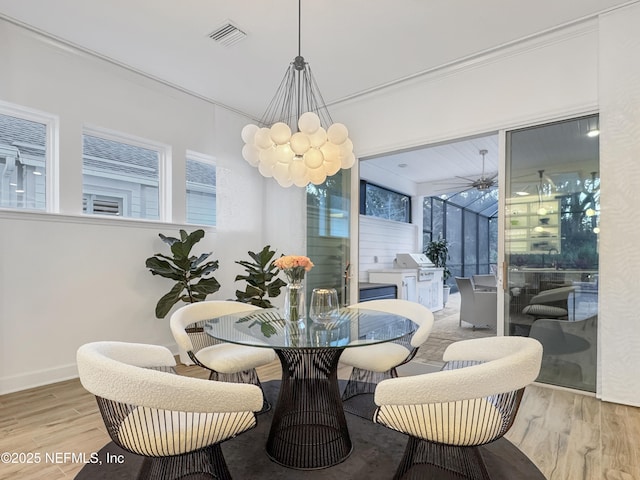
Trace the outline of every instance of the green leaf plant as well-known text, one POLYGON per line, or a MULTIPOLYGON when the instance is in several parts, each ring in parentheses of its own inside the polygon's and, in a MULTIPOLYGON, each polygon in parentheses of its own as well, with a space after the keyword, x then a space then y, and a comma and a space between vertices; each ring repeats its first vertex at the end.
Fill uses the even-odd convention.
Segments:
POLYGON ((235 263, 242 265, 247 273, 247 275, 237 275, 234 281, 246 281, 247 284, 244 291, 236 290, 236 300, 240 302, 247 303, 264 308, 269 308, 273 307, 270 301, 265 296, 270 298, 277 297, 280 293, 282 287, 286 286, 285 282, 277 277, 279 271, 273 262, 273 258, 276 252, 269 249, 270 245, 266 245, 258 254, 249 250, 248 254, 253 261, 236 261, 235 263))
POLYGON ((451 276, 451 272, 447 266, 447 260, 450 258, 448 249, 449 245, 446 239, 438 238, 440 239, 429 242, 423 252, 436 268, 443 268, 443 280, 446 285, 447 279, 451 276))
POLYGON ((163 242, 170 246, 172 256, 158 253, 151 257, 146 259, 146 266, 153 275, 158 275, 175 281, 173 288, 158 301, 155 311, 156 318, 164 318, 175 304, 181 300, 186 303, 192 303, 205 300, 208 295, 218 291, 221 286, 212 274, 218 267, 218 260, 205 262, 213 252, 205 253, 198 256, 191 256, 191 250, 195 244, 201 240, 205 234, 204 230, 200 229, 188 234, 185 230, 180 230, 180 238, 168 237, 160 233, 159 236, 163 242))

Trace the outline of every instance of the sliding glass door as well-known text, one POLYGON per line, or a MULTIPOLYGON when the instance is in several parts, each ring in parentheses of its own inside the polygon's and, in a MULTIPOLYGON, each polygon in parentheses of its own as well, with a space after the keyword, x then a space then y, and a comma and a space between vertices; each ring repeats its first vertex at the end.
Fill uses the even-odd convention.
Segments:
POLYGON ((596 380, 598 281, 598 239, 600 214, 598 116, 594 115, 508 132, 507 137, 507 184, 505 188, 505 281, 507 300, 505 310, 506 334, 536 337, 544 346, 543 366, 538 381, 594 392, 596 380))

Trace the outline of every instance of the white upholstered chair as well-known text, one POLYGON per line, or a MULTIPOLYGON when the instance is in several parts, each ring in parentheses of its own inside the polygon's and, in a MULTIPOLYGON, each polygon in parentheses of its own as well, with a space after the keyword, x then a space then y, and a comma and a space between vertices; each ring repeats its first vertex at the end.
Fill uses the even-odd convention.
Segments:
POLYGON ((443 360, 450 363, 482 362, 465 368, 444 369, 439 372, 384 380, 376 387, 375 402, 378 406, 374 416, 374 421, 394 430, 408 434, 409 438, 405 453, 394 478, 424 478, 419 475, 420 464, 427 464, 432 468, 456 473, 456 478, 487 479, 487 472, 477 447, 497 440, 509 430, 515 418, 525 387, 536 379, 541 368, 542 346, 536 339, 524 337, 489 337, 455 342, 444 351, 443 360))
POLYGON ((497 291, 487 291, 477 290, 473 288, 473 284, 471 279, 466 277, 454 277, 461 296, 459 326, 463 321, 470 324, 474 327, 487 327, 495 329, 497 325, 497 291))
POLYGON ((77 362, 80 380, 85 389, 95 395, 108 432, 115 444, 128 451, 147 458, 139 478, 158 479, 186 478, 192 475, 207 474, 223 480, 231 478, 219 444, 255 427, 257 411, 263 406, 262 392, 256 385, 215 382, 168 373, 175 364, 173 354, 163 346, 117 342, 96 342, 83 345, 77 350, 77 362))
MULTIPOLYGON (((226 315, 261 309, 257 306, 233 301, 204 301, 185 305, 172 314, 170 321, 171 331, 179 347, 185 351, 195 364, 209 370, 211 380, 240 383, 252 383, 262 388, 255 368, 273 362, 277 358, 275 352, 271 348, 251 347, 223 342, 215 339, 204 331, 204 322, 210 319, 226 315)), ((263 411, 269 410, 270 406, 265 396, 263 411)))
POLYGON ((354 304, 348 307, 374 310, 399 315, 408 318, 418 326, 411 338, 403 338, 395 342, 389 342, 354 348, 346 348, 339 359, 342 364, 353 367, 350 378, 342 396, 345 411, 370 419, 376 408, 372 398, 376 386, 382 379, 398 377, 396 368, 412 359, 416 354, 419 348, 428 338, 433 327, 434 317, 431 311, 419 303, 398 299, 381 299, 354 304))

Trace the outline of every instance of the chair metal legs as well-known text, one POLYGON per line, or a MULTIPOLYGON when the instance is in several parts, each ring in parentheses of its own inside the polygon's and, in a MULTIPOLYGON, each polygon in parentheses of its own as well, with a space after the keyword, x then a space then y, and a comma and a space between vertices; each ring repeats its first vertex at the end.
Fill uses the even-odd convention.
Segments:
POLYGON ((478 447, 473 446, 461 447, 434 443, 422 440, 415 437, 410 437, 402 459, 393 479, 398 480, 422 480, 426 478, 451 479, 490 480, 490 478, 478 447))
POLYGON ((376 372, 368 370, 364 370, 354 367, 352 371, 346 387, 342 395, 343 406, 345 411, 372 421, 376 406, 373 399, 377 384, 381 381, 390 378, 396 378, 398 375, 396 369, 394 368, 385 372, 376 372))
POLYGON ((232 478, 223 455, 220 444, 216 444, 206 448, 187 454, 168 457, 146 457, 142 468, 138 477, 139 480, 171 480, 185 478, 214 478, 220 480, 232 480, 232 478))

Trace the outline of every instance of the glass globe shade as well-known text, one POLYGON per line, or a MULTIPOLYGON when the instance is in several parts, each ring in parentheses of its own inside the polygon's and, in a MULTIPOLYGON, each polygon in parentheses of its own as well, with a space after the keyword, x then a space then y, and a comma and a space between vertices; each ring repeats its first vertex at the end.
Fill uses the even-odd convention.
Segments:
POLYGON ((275 148, 277 161, 285 163, 288 165, 294 159, 295 155, 288 144, 279 145, 275 148))
POLYGON ((273 172, 272 167, 271 165, 268 165, 262 162, 260 162, 259 166, 258 164, 258 169, 261 175, 268 178, 273 176, 273 172))
POLYGON ((325 160, 323 164, 324 169, 327 174, 327 176, 331 176, 335 175, 340 169, 341 167, 341 161, 338 159, 334 159, 330 161, 325 160))
POLYGON ((273 167, 272 171, 273 173, 273 177, 277 180, 280 185, 285 184, 290 182, 293 183, 290 176, 289 169, 289 164, 287 163, 277 162, 273 167))
POLYGON ((260 165, 264 165, 266 166, 273 167, 277 163, 278 159, 276 149, 272 147, 272 148, 267 149, 260 151, 260 165))
POLYGON ((593 233, 598 234, 600 233, 600 228, 598 227, 594 227, 593 229, 593 233))
POLYGON ((277 122, 271 126, 270 131, 270 135, 271 139, 274 143, 278 145, 282 145, 288 142, 291 136, 291 129, 286 123, 282 122, 277 122))
POLYGON ((345 155, 341 156, 341 168, 345 169, 349 169, 350 168, 354 165, 355 161, 355 156, 352 152, 345 155))
POLYGON ((310 182, 316 185, 322 184, 326 179, 327 175, 324 169, 322 168, 318 168, 316 169, 310 169, 308 173, 308 178, 310 182))
POLYGON ((585 212, 586 216, 591 217, 595 215, 595 210, 591 208, 588 208, 585 212))
POLYGON ((327 141, 320 149, 323 154, 325 161, 329 161, 331 162, 336 161, 340 164, 340 148, 336 145, 327 141))
POLYGON ((298 155, 304 155, 310 147, 309 139, 307 135, 301 132, 297 132, 292 135, 290 142, 290 146, 294 153, 298 155))
POLYGON ((324 157, 322 153, 319 149, 315 148, 310 148, 303 156, 304 161, 307 167, 311 169, 315 169, 321 167, 324 161, 324 157))
POLYGON ((353 152, 353 143, 348 137, 343 143, 339 145, 340 150, 345 154, 345 155, 353 152))
POLYGON ((304 182, 308 183, 306 179, 308 169, 305 164, 305 162, 300 159, 294 159, 289 166, 289 175, 296 185, 300 182, 304 182))
POLYGON ((254 141, 255 145, 262 149, 266 149, 272 147, 274 143, 271 138, 270 129, 265 127, 266 128, 260 128, 255 134, 254 141))
POLYGON ((345 125, 338 123, 333 123, 327 130, 327 136, 329 141, 336 145, 340 145, 346 141, 348 137, 348 131, 345 125))
POLYGON ((255 145, 251 144, 245 144, 242 149, 242 155, 245 160, 251 165, 255 167, 259 164, 260 160, 260 150, 255 145))
POLYGON ((537 210, 537 214, 542 216, 547 214, 547 209, 543 207, 541 207, 537 210))
POLYGON ((283 180, 274 176, 274 177, 280 186, 284 188, 287 188, 293 185, 293 180, 289 177, 283 180))
POLYGON ((247 144, 253 143, 255 135, 259 128, 257 125, 253 124, 248 124, 242 129, 241 133, 241 137, 243 141, 247 144))
POLYGON ((319 129, 321 124, 318 115, 313 112, 307 112, 302 114, 298 120, 298 127, 300 131, 308 135, 311 135, 319 129))
POLYGON ((545 230, 540 226, 536 226, 534 229, 535 232, 542 232, 545 230))
POLYGON ((310 144, 313 147, 319 148, 326 143, 327 139, 327 134, 325 128, 319 127, 314 133, 309 135, 310 144))

